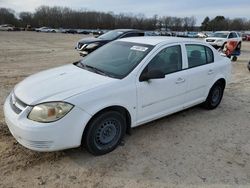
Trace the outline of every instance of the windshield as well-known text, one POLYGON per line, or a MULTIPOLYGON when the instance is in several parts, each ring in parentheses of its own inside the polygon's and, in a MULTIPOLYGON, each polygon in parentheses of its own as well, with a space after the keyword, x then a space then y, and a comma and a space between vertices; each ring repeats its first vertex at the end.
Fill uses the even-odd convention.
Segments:
POLYGON ((222 38, 227 38, 228 34, 229 33, 215 33, 211 36, 213 37, 222 38))
POLYGON ((106 33, 98 37, 98 38, 108 40, 112 40, 116 39, 116 38, 124 33, 125 32, 119 31, 110 31, 106 33))
POLYGON ((105 74, 107 76, 108 76, 121 79, 128 75, 141 61, 151 50, 154 47, 150 45, 141 44, 126 42, 119 41, 115 41, 108 44, 98 49, 84 58, 84 59, 80 61, 82 67, 86 67, 86 69, 92 71, 90 70, 91 68, 93 72, 105 74))

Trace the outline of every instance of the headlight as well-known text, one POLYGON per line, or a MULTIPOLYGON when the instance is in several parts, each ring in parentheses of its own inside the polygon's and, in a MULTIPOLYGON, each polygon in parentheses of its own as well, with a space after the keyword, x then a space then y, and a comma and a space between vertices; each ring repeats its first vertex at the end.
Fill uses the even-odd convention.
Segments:
POLYGON ((217 42, 223 42, 223 40, 217 40, 217 42))
POLYGON ((86 49, 91 49, 96 47, 100 45, 97 43, 92 43, 88 45, 87 44, 86 49))
POLYGON ((29 119, 34 121, 48 123, 46 122, 51 122, 56 121, 60 119, 66 115, 73 107, 71 104, 63 102, 51 102, 49 103, 45 103, 34 106, 28 116, 29 119))

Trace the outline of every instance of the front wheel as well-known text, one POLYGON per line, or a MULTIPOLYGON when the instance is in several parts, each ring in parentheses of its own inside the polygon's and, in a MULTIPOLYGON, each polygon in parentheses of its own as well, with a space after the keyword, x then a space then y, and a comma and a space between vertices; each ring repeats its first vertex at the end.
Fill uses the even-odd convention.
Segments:
POLYGON ((237 61, 237 56, 233 56, 232 60, 233 62, 237 61))
POLYGON ((239 43, 236 48, 236 50, 240 50, 241 48, 241 43, 239 43))
POLYGON ((210 109, 215 109, 220 103, 222 99, 224 91, 224 85, 218 82, 219 83, 217 83, 211 88, 207 98, 203 105, 206 108, 212 110, 210 109))
POLYGON ((91 153, 95 155, 102 155, 110 152, 114 150, 119 144, 125 133, 126 121, 123 115, 115 111, 108 111, 99 115, 92 120, 89 124, 87 128, 86 133, 84 136, 84 143, 87 150, 91 153))

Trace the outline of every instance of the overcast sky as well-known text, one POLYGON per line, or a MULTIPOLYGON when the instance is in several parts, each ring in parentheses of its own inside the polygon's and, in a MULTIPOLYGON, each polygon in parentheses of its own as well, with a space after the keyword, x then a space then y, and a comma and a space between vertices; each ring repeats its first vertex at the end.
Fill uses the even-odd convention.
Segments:
POLYGON ((201 23, 205 16, 209 16, 211 19, 217 15, 223 15, 227 17, 233 18, 238 17, 250 19, 250 0, 208 0, 204 1, 200 0, 138 0, 0 0, 0 7, 10 8, 15 10, 16 12, 27 11, 33 12, 39 5, 60 6, 69 7, 76 10, 83 9, 100 11, 104 11, 106 12, 111 11, 115 13, 130 13, 137 14, 141 13, 148 17, 150 17, 156 14, 163 16, 178 16, 176 17, 194 16, 197 18, 197 22, 198 26, 201 23))

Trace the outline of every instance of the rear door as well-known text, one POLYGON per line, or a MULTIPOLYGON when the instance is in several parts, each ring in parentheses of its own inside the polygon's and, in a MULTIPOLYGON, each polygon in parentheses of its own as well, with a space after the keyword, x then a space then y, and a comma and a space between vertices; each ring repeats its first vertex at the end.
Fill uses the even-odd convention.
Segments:
POLYGON ((213 81, 216 74, 216 69, 214 63, 214 55, 212 50, 207 46, 199 44, 187 44, 185 45, 186 51, 186 57, 188 64, 188 68, 185 70, 187 75, 187 79, 188 84, 187 91, 187 98, 185 106, 186 107, 192 106, 199 103, 204 101, 206 99, 211 82, 213 81))

